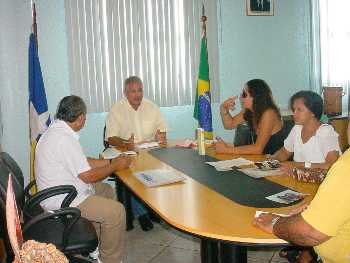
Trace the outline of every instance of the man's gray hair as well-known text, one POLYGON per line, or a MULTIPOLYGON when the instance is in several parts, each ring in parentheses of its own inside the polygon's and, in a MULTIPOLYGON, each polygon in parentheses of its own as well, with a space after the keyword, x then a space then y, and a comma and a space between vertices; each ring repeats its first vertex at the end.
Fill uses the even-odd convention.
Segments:
POLYGON ((62 99, 59 104, 57 110, 56 115, 56 119, 62 120, 68 122, 74 122, 81 115, 82 115, 86 114, 87 110, 86 105, 83 100, 79 97, 74 95, 70 95, 72 96, 67 96, 62 99))
POLYGON ((124 90, 126 90, 126 88, 129 84, 133 83, 137 83, 141 85, 142 86, 143 84, 141 79, 137 76, 131 76, 127 78, 124 82, 124 90))

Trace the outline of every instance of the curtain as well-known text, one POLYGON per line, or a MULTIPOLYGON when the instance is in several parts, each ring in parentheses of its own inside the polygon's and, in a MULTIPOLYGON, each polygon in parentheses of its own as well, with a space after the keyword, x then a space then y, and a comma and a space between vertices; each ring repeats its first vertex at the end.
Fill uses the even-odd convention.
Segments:
MULTIPOLYGON (((199 0, 190 1, 184 0, 175 1, 171 0, 117 0, 113 1, 103 0, 65 0, 66 22, 70 71, 70 85, 72 93, 80 96, 85 100, 89 112, 98 112, 109 111, 112 104, 123 96, 123 82, 130 75, 139 75, 144 82, 144 95, 161 106, 189 105, 194 103, 199 64, 199 49, 201 33, 200 19, 203 1, 199 0)), ((218 101, 218 53, 216 1, 204 1, 207 19, 208 52, 210 67, 211 84, 213 101, 218 101)))
POLYGON ((319 0, 310 0, 311 6, 311 11, 310 15, 311 27, 310 33, 311 37, 310 46, 311 53, 310 64, 310 89, 316 92, 320 93, 322 90, 321 67, 321 61, 320 38, 320 17, 319 0))

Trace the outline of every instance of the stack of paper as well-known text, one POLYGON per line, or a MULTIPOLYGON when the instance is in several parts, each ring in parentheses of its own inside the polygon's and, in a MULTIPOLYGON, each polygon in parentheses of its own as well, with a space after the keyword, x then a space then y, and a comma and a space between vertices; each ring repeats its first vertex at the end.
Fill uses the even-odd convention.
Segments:
POLYGON ((178 147, 187 148, 188 148, 192 147, 197 146, 197 142, 194 142, 196 141, 186 139, 186 140, 175 145, 178 147))
POLYGON ((115 149, 117 148, 108 148, 102 152, 101 155, 103 159, 113 159, 121 155, 121 154, 128 155, 134 155, 138 154, 134 151, 130 151, 120 152, 122 151, 115 149))
POLYGON ((238 170, 249 176, 257 179, 269 176, 282 175, 283 173, 282 171, 278 169, 272 170, 262 170, 258 168, 243 168, 245 169, 240 169, 238 170))
POLYGON ((128 155, 137 155, 137 152, 133 151, 129 150, 131 151, 127 151, 121 153, 123 154, 128 155))
POLYGON ((228 171, 232 170, 233 167, 238 167, 242 166, 251 165, 255 163, 251 161, 243 158, 238 158, 234 159, 221 161, 211 162, 205 162, 208 164, 214 167, 215 167, 216 170, 221 171, 228 171))
POLYGON ((172 170, 160 169, 157 169, 153 170, 148 170, 141 172, 135 173, 134 176, 145 185, 148 187, 152 187, 169 184, 185 180, 185 177, 181 175, 177 174, 173 171, 172 170))
POLYGON ((140 149, 144 149, 151 148, 159 147, 159 143, 157 142, 147 142, 145 143, 141 143, 143 144, 136 145, 136 148, 140 149))
MULTIPOLYGON (((263 214, 266 214, 271 212, 262 211, 258 210, 257 210, 256 209, 255 218, 256 218, 263 214)), ((287 214, 272 213, 270 214, 276 215, 282 217, 289 217, 289 215, 287 214)))
POLYGON ((105 159, 112 159, 117 157, 122 154, 122 152, 114 148, 107 148, 106 150, 101 153, 102 158, 105 159))

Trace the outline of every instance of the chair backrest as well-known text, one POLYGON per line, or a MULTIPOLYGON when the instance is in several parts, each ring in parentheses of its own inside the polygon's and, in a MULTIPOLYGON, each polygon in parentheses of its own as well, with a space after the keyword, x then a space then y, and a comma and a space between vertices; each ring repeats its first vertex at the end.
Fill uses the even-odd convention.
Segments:
MULTIPOLYGON (((9 238, 7 226, 6 221, 6 200, 7 196, 8 184, 9 176, 11 172, 0 158, 0 210, 1 208, 0 215, 0 231, 1 237, 4 241, 7 257, 7 262, 12 262, 14 255, 11 246, 9 238)), ((24 198, 23 189, 18 184, 13 181, 12 184, 12 190, 16 205, 21 210, 24 203, 24 198)))
POLYGON ((104 126, 103 135, 103 141, 104 149, 107 149, 109 146, 108 140, 107 142, 105 138, 106 132, 106 125, 104 126))
POLYGON ((7 191, 6 196, 6 216, 7 230, 8 236, 11 246, 15 256, 16 256, 17 262, 21 262, 20 255, 19 253, 23 243, 23 238, 20 220, 16 203, 13 186, 12 181, 12 177, 10 174, 8 181, 7 191))
MULTIPOLYGON (((0 198, 4 200, 6 200, 7 185, 10 173, 13 175, 16 173, 10 169, 3 160, 0 155, 0 198)), ((23 185, 16 180, 12 180, 13 182, 13 187, 16 201, 18 209, 21 211, 24 205, 25 198, 24 193, 23 185)), ((15 175, 22 178, 23 181, 23 176, 21 170, 19 169, 20 173, 15 175)))
POLYGON ((0 158, 5 164, 12 172, 13 176, 13 181, 18 184, 24 188, 24 178, 21 169, 13 158, 6 152, 0 152, 0 158))
POLYGON ((252 144, 253 142, 253 132, 252 130, 246 122, 243 123, 238 125, 236 128, 233 142, 235 146, 239 146, 252 144))

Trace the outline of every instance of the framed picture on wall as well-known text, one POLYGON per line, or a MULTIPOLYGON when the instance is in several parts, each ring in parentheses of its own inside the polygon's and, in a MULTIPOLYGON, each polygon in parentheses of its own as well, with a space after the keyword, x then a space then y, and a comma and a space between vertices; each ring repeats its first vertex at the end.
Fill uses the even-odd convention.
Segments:
POLYGON ((247 15, 250 16, 273 16, 274 14, 274 0, 246 0, 246 5, 247 15))

